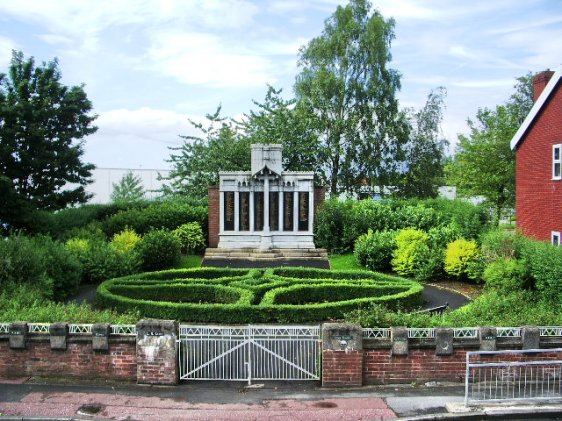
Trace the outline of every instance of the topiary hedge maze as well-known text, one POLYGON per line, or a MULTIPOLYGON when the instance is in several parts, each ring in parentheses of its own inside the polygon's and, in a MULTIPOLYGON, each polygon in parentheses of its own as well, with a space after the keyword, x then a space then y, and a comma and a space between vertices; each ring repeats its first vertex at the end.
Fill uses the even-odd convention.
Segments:
POLYGON ((347 312, 372 303, 383 304, 389 308, 411 308, 421 304, 423 287, 414 281, 378 273, 359 271, 334 271, 304 268, 250 269, 233 269, 202 268, 186 270, 172 270, 146 273, 108 280, 97 288, 97 304, 123 312, 137 310, 145 317, 169 319, 199 323, 255 323, 272 322, 287 323, 316 322, 339 319, 347 312))

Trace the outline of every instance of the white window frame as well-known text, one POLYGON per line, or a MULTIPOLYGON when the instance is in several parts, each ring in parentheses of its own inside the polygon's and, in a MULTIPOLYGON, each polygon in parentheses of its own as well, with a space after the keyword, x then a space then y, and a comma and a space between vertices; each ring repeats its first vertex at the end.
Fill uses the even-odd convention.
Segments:
POLYGON ((558 231, 551 231, 551 244, 554 246, 560 246, 561 244, 561 233, 558 231), (556 238, 556 242, 555 240, 556 238))
POLYGON ((556 144, 552 146, 552 180, 562 180, 562 144, 556 144), (558 163, 558 174, 556 174, 555 168, 558 163), (558 152, 558 159, 555 159, 555 154, 557 150, 558 152))

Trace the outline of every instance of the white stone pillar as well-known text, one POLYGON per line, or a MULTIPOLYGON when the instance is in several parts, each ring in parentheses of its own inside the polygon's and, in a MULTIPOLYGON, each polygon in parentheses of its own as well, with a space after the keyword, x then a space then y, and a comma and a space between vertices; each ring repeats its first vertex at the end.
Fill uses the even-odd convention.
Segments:
POLYGON ((221 190, 219 190, 219 234, 222 234, 224 231, 224 198, 225 192, 221 190))
POLYGON ((311 180, 309 187, 309 194, 308 198, 309 210, 308 208, 309 214, 309 221, 308 232, 313 235, 313 231, 314 209, 314 184, 311 180))
POLYGON ((264 174, 263 207, 263 230, 261 238, 260 249, 265 250, 272 248, 272 240, 270 231, 269 220, 269 175, 264 174))

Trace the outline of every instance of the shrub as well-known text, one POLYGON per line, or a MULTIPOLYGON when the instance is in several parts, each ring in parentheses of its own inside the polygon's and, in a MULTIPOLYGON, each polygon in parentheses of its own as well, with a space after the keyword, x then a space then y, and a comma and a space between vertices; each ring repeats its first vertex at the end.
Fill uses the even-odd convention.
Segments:
POLYGON ((48 297, 52 296, 52 283, 46 273, 44 261, 44 257, 29 238, 22 235, 15 235, 0 241, 0 290, 6 289, 14 285, 27 285, 36 289, 42 293, 44 297, 48 297))
POLYGON ((521 256, 522 249, 528 240, 520 234, 515 232, 510 232, 500 229, 495 229, 484 233, 481 237, 481 251, 482 257, 485 263, 489 263, 499 259, 519 259, 521 256))
POLYGON ((446 272, 451 275, 460 276, 465 276, 469 274, 469 268, 470 264, 476 262, 478 258, 478 250, 476 242, 472 240, 458 239, 448 244, 445 257, 444 267, 446 272))
POLYGON ((123 253, 127 253, 132 252, 141 240, 141 237, 134 231, 130 229, 126 229, 115 235, 114 234, 111 244, 117 251, 123 253))
POLYGON ((205 238, 202 230, 200 225, 196 222, 192 222, 190 223, 184 224, 179 227, 175 230, 173 232, 178 238, 180 240, 182 252, 186 254, 191 254, 199 252, 204 248, 205 244, 205 238))
POLYGON ((411 228, 400 230, 396 236, 396 248, 393 253, 392 266, 393 270, 402 275, 413 275, 420 265, 423 257, 427 255, 427 243, 429 238, 427 234, 420 230, 411 228))
POLYGON ((518 291, 525 287, 527 270, 524 262, 512 259, 502 259, 491 263, 487 266, 483 274, 483 278, 486 284, 486 288, 493 290, 496 290, 501 293, 510 293, 518 291))
POLYGON ((155 202, 144 208, 133 208, 121 211, 103 221, 103 230, 110 237, 117 233, 129 228, 140 234, 144 234, 151 230, 158 229, 163 229, 172 230, 188 222, 197 222, 206 229, 207 223, 208 209, 204 206, 197 206, 178 200, 169 201, 155 202))
POLYGON ((388 231, 376 232, 371 231, 360 236, 355 243, 354 252, 357 261, 362 265, 373 271, 389 271, 391 267, 392 254, 396 245, 395 236, 396 238, 396 231, 388 231))
POLYGON ((459 238, 461 235, 459 228, 454 222, 450 224, 438 227, 432 228, 428 231, 428 247, 422 249, 422 253, 419 259, 419 267, 415 274, 416 281, 429 281, 436 278, 444 278, 446 274, 443 267, 445 256, 445 251, 447 244, 459 238))
POLYGON ((147 233, 143 238, 138 247, 142 262, 142 266, 146 271, 159 270, 172 267, 179 263, 181 255, 181 245, 180 241, 172 232, 164 230, 154 230, 147 233))
POLYGON ((33 239, 33 243, 36 248, 42 255, 46 275, 50 280, 52 287, 52 298, 57 301, 62 301, 75 293, 80 284, 82 273, 82 268, 79 261, 62 243, 54 241, 48 237, 44 236, 33 239))
POLYGON ((129 276, 106 281, 98 287, 96 300, 101 305, 122 311, 137 309, 143 316, 202 322, 240 323, 257 322, 299 322, 328 320, 342 317, 344 313, 374 302, 383 303, 390 308, 417 306, 420 302, 423 289, 418 283, 401 278, 364 271, 335 272, 317 269, 287 268, 257 270, 205 269, 195 270, 173 270, 129 276))
POLYGON ((530 275, 534 281, 535 287, 544 300, 556 305, 562 304, 562 248, 553 246, 547 243, 536 241, 527 241, 522 249, 522 256, 528 265, 530 275))
POLYGON ((317 247, 324 248, 336 253, 342 253, 351 250, 353 243, 346 243, 344 240, 344 228, 347 224, 347 219, 353 205, 353 201, 340 201, 336 199, 331 199, 324 202, 324 203, 315 216, 314 229, 314 240, 317 247))

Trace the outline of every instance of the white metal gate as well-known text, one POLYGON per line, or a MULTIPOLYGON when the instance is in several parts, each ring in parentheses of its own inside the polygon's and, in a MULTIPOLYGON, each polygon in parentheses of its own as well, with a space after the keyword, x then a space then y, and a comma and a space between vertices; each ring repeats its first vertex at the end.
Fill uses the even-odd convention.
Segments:
POLYGON ((321 346, 319 326, 261 326, 251 325, 239 327, 214 326, 180 325, 180 339, 178 339, 180 380, 245 380, 250 384, 252 380, 318 380, 320 376, 321 346))

